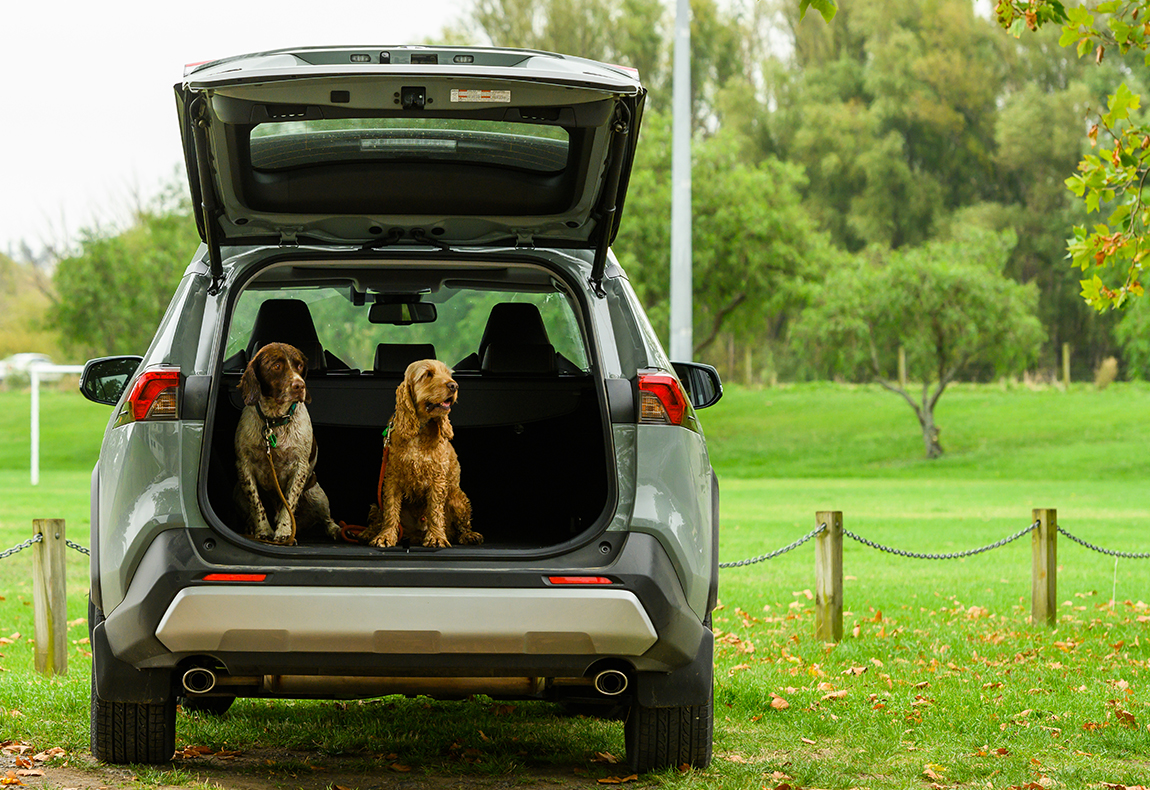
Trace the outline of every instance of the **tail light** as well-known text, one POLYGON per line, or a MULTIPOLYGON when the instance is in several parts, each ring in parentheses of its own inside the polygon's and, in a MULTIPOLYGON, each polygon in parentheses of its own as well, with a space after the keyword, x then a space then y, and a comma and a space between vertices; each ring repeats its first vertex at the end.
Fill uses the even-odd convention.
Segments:
POLYGON ((639 375, 638 383, 640 400, 639 419, 640 424, 653 424, 682 425, 687 412, 688 403, 675 377, 663 373, 639 375))
POLYGON ((130 412, 132 421, 173 420, 178 418, 179 385, 180 373, 179 369, 165 368, 144 371, 135 381, 127 402, 127 408, 130 412))

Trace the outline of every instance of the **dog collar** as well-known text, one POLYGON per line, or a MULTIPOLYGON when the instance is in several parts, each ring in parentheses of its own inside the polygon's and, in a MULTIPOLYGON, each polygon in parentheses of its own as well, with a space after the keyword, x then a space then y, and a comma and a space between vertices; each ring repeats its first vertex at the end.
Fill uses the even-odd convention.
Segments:
POLYGON ((274 418, 269 418, 262 410, 258 402, 255 404, 257 412, 263 421, 265 426, 264 435, 265 441, 269 448, 275 448, 277 444, 273 429, 287 424, 292 418, 299 402, 292 402, 285 416, 274 418))

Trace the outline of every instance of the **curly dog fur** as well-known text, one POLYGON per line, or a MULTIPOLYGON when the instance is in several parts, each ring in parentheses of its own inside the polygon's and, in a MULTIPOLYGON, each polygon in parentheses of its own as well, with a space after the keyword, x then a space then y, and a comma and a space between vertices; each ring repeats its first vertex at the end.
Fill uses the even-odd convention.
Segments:
POLYGON ((395 546, 402 535, 427 547, 448 547, 453 544, 478 544, 483 542, 483 536, 471 529, 471 504, 460 487, 460 464, 450 441, 454 436, 448 413, 457 400, 458 387, 449 368, 437 360, 427 359, 414 362, 406 369, 404 380, 396 390, 396 407, 388 435, 389 453, 382 491, 382 513, 372 505, 366 536, 370 544, 379 547, 395 546))

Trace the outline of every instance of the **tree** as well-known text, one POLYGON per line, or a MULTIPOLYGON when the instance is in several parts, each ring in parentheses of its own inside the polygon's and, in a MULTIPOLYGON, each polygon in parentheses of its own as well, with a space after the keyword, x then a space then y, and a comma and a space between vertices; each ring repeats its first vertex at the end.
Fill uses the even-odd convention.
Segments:
POLYGON ((959 238, 891 252, 873 249, 857 257, 853 265, 831 271, 796 327, 794 339, 802 348, 809 348, 831 372, 874 381, 907 401, 920 424, 927 459, 943 454, 934 412, 943 392, 961 373, 992 372, 998 375, 1020 370, 1036 356, 1046 334, 1036 316, 1037 289, 1032 285, 1022 285, 1001 274, 1015 239, 1012 234, 970 232, 959 238), (900 347, 905 348, 908 379, 922 381, 921 398, 917 400, 897 380, 895 355, 900 347))
MULTIPOLYGON (((698 339, 694 352, 704 354, 722 331, 735 327, 745 332, 800 304, 804 283, 832 265, 836 255, 827 238, 803 209, 798 191, 803 181, 800 169, 771 157, 749 162, 740 135, 725 128, 694 145, 692 170, 694 335, 698 339)), ((669 118, 654 112, 647 115, 618 238, 613 246, 658 330, 665 333, 668 319, 671 162, 669 118)))
POLYGON ((22 352, 38 352, 57 357, 59 342, 58 335, 47 328, 45 318, 51 307, 51 299, 38 284, 41 273, 32 265, 19 263, 0 253, 0 357, 22 352))
POLYGON ((73 353, 89 356, 144 352, 199 241, 189 202, 180 188, 174 186, 137 211, 131 226, 120 232, 99 228, 82 230, 78 252, 58 261, 53 281, 60 298, 50 324, 61 332, 62 344, 73 353))

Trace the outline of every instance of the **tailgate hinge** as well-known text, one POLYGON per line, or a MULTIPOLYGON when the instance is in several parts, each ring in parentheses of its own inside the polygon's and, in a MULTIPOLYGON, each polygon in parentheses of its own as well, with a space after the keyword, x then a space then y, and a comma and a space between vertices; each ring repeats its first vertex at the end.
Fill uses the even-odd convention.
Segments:
POLYGON ((299 246, 298 235, 300 229, 296 228, 280 228, 280 247, 295 247, 299 246))

